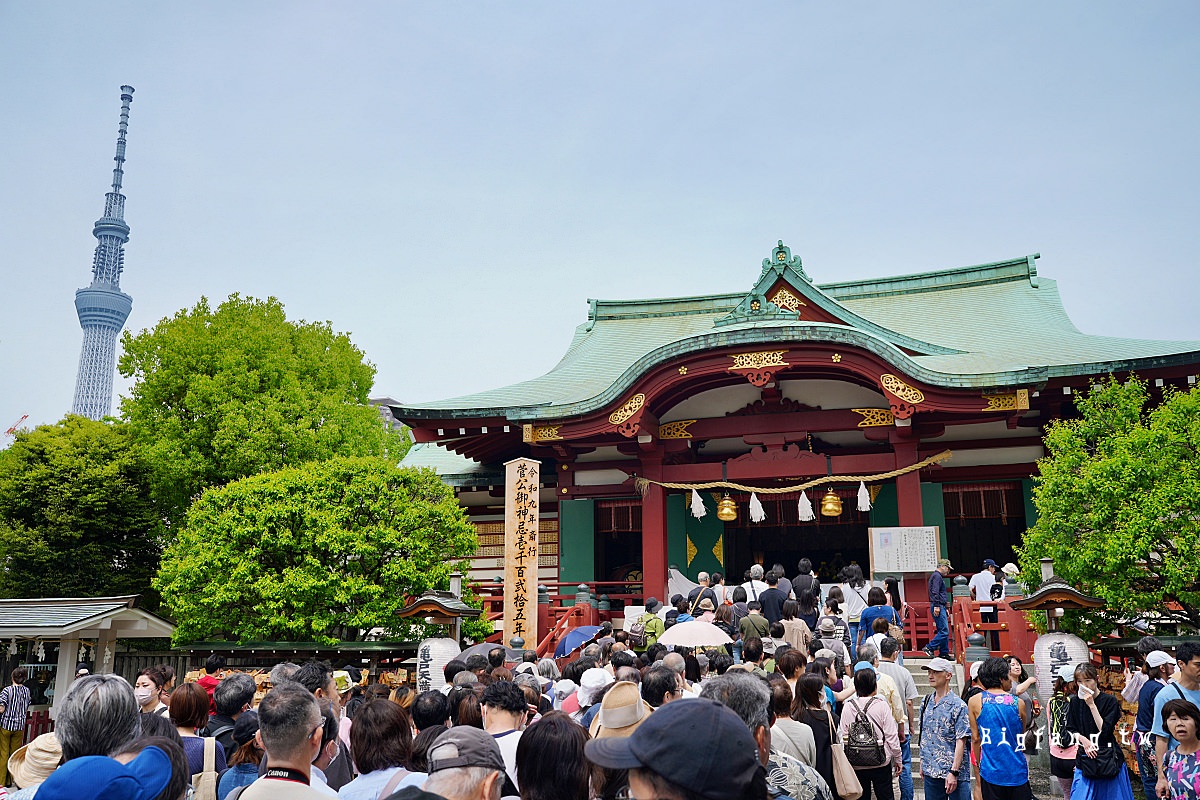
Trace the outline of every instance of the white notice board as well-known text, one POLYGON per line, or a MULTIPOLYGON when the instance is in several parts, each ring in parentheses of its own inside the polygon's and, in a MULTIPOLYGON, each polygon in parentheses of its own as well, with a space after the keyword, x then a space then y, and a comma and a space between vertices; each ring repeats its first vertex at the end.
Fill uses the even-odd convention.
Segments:
POLYGON ((940 541, 939 528, 935 526, 916 527, 887 527, 869 528, 870 554, 872 574, 881 573, 904 573, 915 572, 928 573, 934 571, 940 557, 939 550, 940 541))

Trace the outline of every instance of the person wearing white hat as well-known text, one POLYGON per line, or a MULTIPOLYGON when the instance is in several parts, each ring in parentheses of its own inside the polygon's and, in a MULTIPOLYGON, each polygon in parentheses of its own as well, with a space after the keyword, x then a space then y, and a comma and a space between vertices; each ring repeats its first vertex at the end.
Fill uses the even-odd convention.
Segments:
POLYGON ((63 760, 61 747, 54 733, 46 733, 40 735, 27 744, 17 749, 7 761, 7 768, 11 783, 21 789, 27 789, 44 782, 63 760))
POLYGON ((1168 685, 1175 668, 1175 657, 1162 650, 1155 650, 1148 653, 1145 657, 1143 670, 1147 679, 1139 691, 1133 743, 1135 748, 1139 771, 1147 798, 1153 798, 1157 781, 1157 771, 1154 758, 1153 716, 1156 696, 1168 685))
POLYGON ((602 699, 599 712, 592 721, 588 731, 593 738, 626 737, 632 734, 649 716, 653 710, 647 702, 642 698, 637 684, 626 681, 615 682, 602 699))
POLYGON ((954 663, 938 656, 922 667, 927 670, 932 692, 922 700, 920 711, 920 763, 925 797, 929 800, 969 800, 971 795, 969 750, 970 728, 966 703, 949 689, 955 672, 954 663))

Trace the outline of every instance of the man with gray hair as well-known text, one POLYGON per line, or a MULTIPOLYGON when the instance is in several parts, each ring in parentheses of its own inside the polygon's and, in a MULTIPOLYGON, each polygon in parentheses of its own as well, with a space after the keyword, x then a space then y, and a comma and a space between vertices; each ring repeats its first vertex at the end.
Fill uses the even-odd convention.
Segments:
POLYGON ((740 586, 746 591, 747 601, 757 601, 762 592, 767 591, 768 585, 763 581, 764 571, 762 566, 758 564, 753 564, 749 570, 749 579, 740 586))
POLYGON ((771 706, 771 691, 766 681, 745 671, 729 671, 706 682, 700 692, 700 697, 717 701, 731 709, 747 726, 757 746, 759 759, 765 769, 771 797, 811 798, 815 800, 833 800, 830 787, 817 771, 795 758, 771 747, 771 728, 776 719, 771 706))
POLYGON ((700 603, 703 599, 708 598, 712 603, 715 610, 719 605, 716 595, 710 585, 710 577, 708 573, 703 571, 698 573, 697 578, 699 585, 691 590, 687 597, 689 608, 689 613, 694 617, 698 617, 698 611, 700 603))
POLYGON ((287 681, 293 681, 301 666, 292 662, 281 662, 273 667, 270 671, 269 675, 269 679, 272 686, 277 686, 287 681))
POLYGON ((491 736, 479 729, 469 726, 456 726, 438 737, 429 749, 427 758, 429 776, 422 787, 408 786, 381 800, 499 800, 505 776, 505 765, 498 746, 491 736))
POLYGON ((287 682, 271 689, 258 706, 259 730, 256 735, 259 745, 265 749, 267 766, 265 773, 236 796, 242 800, 322 800, 327 796, 310 786, 312 765, 323 745, 324 721, 317 700, 311 692, 298 683, 287 682))
MULTIPOLYGON (((55 724, 55 734, 61 747, 63 763, 86 756, 113 756, 140 734, 139 708, 131 686, 123 677, 111 674, 95 675, 89 674, 71 683, 60 703, 55 724)), ((38 786, 33 785, 9 795, 16 800, 26 800, 35 796, 38 786)))
POLYGON ((688 683, 685 677, 686 663, 684 658, 680 653, 674 652, 668 652, 662 660, 662 665, 673 671, 676 675, 678 687, 683 695, 693 697, 697 696, 695 693, 695 688, 688 683))

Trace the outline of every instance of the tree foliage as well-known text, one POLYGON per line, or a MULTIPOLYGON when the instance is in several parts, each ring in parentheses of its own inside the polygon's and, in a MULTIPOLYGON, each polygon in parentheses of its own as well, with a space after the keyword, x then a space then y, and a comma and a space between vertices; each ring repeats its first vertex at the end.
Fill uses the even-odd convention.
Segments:
POLYGON ((233 294, 214 311, 205 299, 137 335, 123 334, 120 373, 134 380, 129 396, 121 399, 121 410, 147 451, 155 470, 155 495, 171 519, 179 520, 191 500, 207 487, 219 486, 250 475, 336 456, 387 456, 399 462, 408 444, 384 425, 376 409, 366 402, 376 371, 345 333, 335 333, 329 324, 288 321, 281 303, 273 298, 262 301, 233 294))
POLYGON ((1146 383, 1134 378, 1122 383, 1113 380, 1095 385, 1077 404, 1082 418, 1055 422, 1044 437, 1048 455, 1039 462, 1040 474, 1033 493, 1039 519, 1026 534, 1020 553, 1024 578, 1034 586, 1040 581, 1038 559, 1053 557, 1055 573, 1083 591, 1106 600, 1105 613, 1068 614, 1063 623, 1086 636, 1111 630, 1116 622, 1149 615, 1160 616, 1200 628, 1200 471, 1200 387, 1185 394, 1168 390, 1161 404, 1149 409, 1146 383))
POLYGON ((92 596, 146 593, 158 566, 162 525, 151 496, 151 468, 125 424, 100 422, 70 415, 61 422, 18 433, 13 444, 0 455, 0 593, 9 597, 92 596))
POLYGON ((364 632, 378 626, 392 633, 408 634, 393 614, 405 605, 407 595, 449 586, 449 574, 477 549, 476 532, 450 490, 431 470, 398 469, 380 458, 338 458, 253 476, 207 491, 190 507, 184 529, 166 552, 156 584, 176 622, 177 642, 217 639, 333 642, 360 638, 364 632))

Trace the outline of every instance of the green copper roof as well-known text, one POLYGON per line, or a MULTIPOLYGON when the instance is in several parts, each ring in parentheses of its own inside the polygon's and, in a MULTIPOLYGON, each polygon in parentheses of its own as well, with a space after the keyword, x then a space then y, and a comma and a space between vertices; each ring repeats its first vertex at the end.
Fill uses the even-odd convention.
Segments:
POLYGON ((751 293, 630 301, 590 300, 588 321, 579 327, 561 361, 544 376, 498 389, 435 402, 395 407, 396 416, 409 419, 503 416, 512 421, 562 418, 595 411, 619 399, 645 370, 684 355, 724 346, 774 345, 800 341, 825 341, 860 347, 880 355, 900 371, 934 386, 981 389, 1036 385, 1049 379, 1200 361, 1200 341, 1151 341, 1087 335, 1078 331, 1066 315, 1055 281, 1037 277, 1034 255, 1003 262, 889 278, 836 283, 807 288, 819 307, 836 310, 855 327, 790 318, 774 309, 758 318, 738 312, 772 280, 771 269, 791 282, 808 279, 782 243, 773 254, 785 251, 789 260, 776 266, 764 261, 763 275, 751 293))

